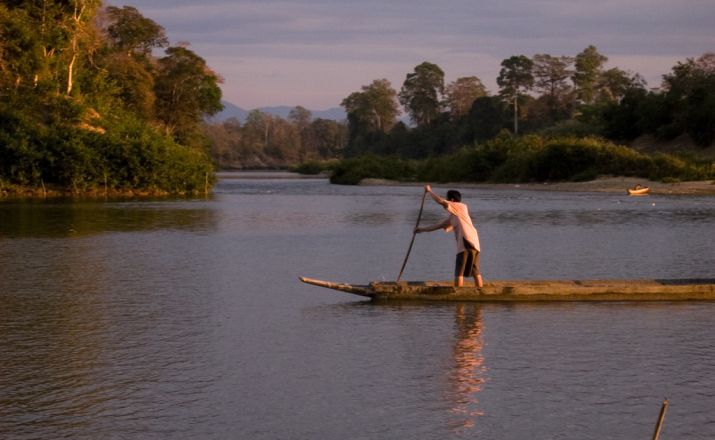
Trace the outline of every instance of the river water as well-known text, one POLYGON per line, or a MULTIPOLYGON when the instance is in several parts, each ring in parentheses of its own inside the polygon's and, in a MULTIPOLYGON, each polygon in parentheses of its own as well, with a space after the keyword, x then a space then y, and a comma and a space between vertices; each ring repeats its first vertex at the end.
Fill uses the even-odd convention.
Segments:
MULTIPOLYGON (((211 198, 190 200, 0 202, 0 439, 445 439, 650 439, 664 397, 671 401, 661 438, 715 438, 715 303, 398 304, 372 304, 345 294, 298 283, 299 275, 355 283, 396 277, 411 237, 422 194, 419 187, 351 187, 331 185, 324 179, 301 179, 274 173, 224 174, 211 198)), ((484 279, 551 278, 682 278, 715 276, 715 198, 651 196, 466 188, 462 192, 481 235, 484 279)), ((455 245, 451 236, 436 232, 417 236, 405 273, 405 279, 450 279, 455 245)), ((441 207, 427 203, 422 224, 442 219, 441 207)))

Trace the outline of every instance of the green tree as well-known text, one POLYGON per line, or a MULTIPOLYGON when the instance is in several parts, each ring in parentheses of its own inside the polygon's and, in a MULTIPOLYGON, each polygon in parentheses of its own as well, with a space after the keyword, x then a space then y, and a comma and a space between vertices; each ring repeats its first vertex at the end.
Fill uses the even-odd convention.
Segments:
POLYGON ((33 83, 33 77, 41 70, 44 63, 44 58, 42 54, 42 46, 37 36, 36 23, 23 8, 10 10, 4 5, 0 3, 0 93, 7 94, 24 86, 32 87, 33 83))
POLYGON ((715 139, 715 53, 709 52, 696 59, 690 58, 673 67, 671 73, 664 76, 664 86, 666 90, 666 97, 671 113, 674 124, 678 129, 688 133, 701 146, 709 146, 715 139))
POLYGON ((310 124, 312 117, 312 113, 307 109, 301 106, 297 106, 289 112, 288 119, 297 126, 300 131, 304 129, 310 124))
MULTIPOLYGON (((37 88, 52 90, 57 93, 72 94, 77 69, 95 48, 98 38, 94 31, 93 21, 101 2, 100 0, 83 0, 51 1, 8 1, 4 2, 10 15, 15 18, 11 32, 30 28, 32 33, 32 47, 20 45, 32 50, 32 62, 24 65, 23 76, 16 76, 16 85, 25 85, 37 88)), ((11 37, 10 41, 21 42, 24 38, 15 33, 19 40, 11 37)), ((29 61, 28 57, 22 56, 24 62, 29 61)))
POLYGON ((308 128, 312 118, 311 112, 302 106, 297 106, 291 110, 288 116, 288 119, 293 126, 296 133, 296 137, 299 141, 299 153, 300 161, 303 162, 309 157, 317 154, 313 149, 311 144, 308 140, 308 128))
POLYGON ((407 75, 399 94, 399 100, 409 115, 412 121, 419 126, 426 126, 436 120, 441 111, 441 97, 444 92, 444 73, 440 67, 435 64, 426 61, 415 67, 413 72, 407 75))
POLYGON ((164 28, 152 20, 143 16, 137 9, 131 6, 124 6, 120 8, 114 6, 110 6, 106 8, 107 15, 111 23, 107 26, 106 31, 110 43, 115 50, 127 53, 127 55, 138 54, 144 56, 150 55, 153 48, 167 47, 169 43, 164 28))
POLYGON ((346 109, 349 127, 349 134, 351 146, 358 147, 362 144, 370 144, 392 128, 399 113, 399 109, 396 99, 397 93, 392 87, 390 82, 386 79, 379 79, 374 81, 369 85, 363 86, 361 91, 352 93, 340 103, 346 109))
POLYGON ((477 99, 473 104, 468 115, 469 127, 472 139, 477 142, 481 142, 491 139, 508 126, 510 121, 509 109, 507 104, 500 97, 494 96, 485 96, 477 99))
POLYGON ((268 147, 269 139, 270 127, 272 120, 272 116, 257 109, 249 111, 243 126, 243 137, 244 145, 252 149, 259 149, 264 150, 268 147))
POLYGON ((628 90, 635 89, 645 89, 646 83, 642 76, 636 73, 628 72, 615 67, 602 72, 597 88, 599 101, 613 102, 618 101, 623 98, 628 90))
MULTIPOLYGON (((203 189, 211 164, 204 152, 178 144, 169 136, 158 131, 155 122, 146 115, 152 106, 155 71, 147 67, 156 62, 149 53, 135 54, 119 53, 101 23, 99 15, 100 0, 32 1, 9 0, 0 4, 0 148, 0 179, 23 185, 56 184, 76 190, 89 189, 100 183, 113 187, 147 188, 181 191, 203 189)), ((198 105, 205 114, 213 109, 204 102, 180 102, 178 115, 185 115, 187 106, 198 105)), ((171 63, 160 64, 169 80, 178 78, 180 69, 172 69, 171 63)), ((202 90, 193 87, 192 94, 202 98, 202 90)), ((220 99, 220 91, 217 87, 214 94, 220 99)))
POLYGON ((547 54, 536 54, 533 58, 533 63, 534 89, 544 95, 550 118, 552 122, 568 116, 568 111, 571 106, 572 96, 572 88, 568 81, 572 74, 570 67, 573 62, 573 58, 565 56, 554 56, 547 54))
POLYGON ((158 60, 158 74, 155 85, 156 101, 156 115, 166 128, 168 133, 174 133, 180 142, 193 134, 204 117, 215 114, 223 108, 221 101, 221 91, 218 84, 222 81, 206 64, 205 60, 186 47, 171 47, 166 50, 166 56, 158 60))
POLYGON ((345 147, 347 136, 345 125, 336 121, 319 118, 312 121, 308 128, 308 137, 306 141, 311 147, 311 149, 316 151, 320 159, 329 159, 339 157, 345 147))
POLYGON ((300 162, 309 156, 308 152, 301 148, 300 138, 295 135, 295 129, 294 125, 284 119, 277 116, 272 116, 268 127, 269 131, 268 139, 270 140, 266 148, 265 153, 276 160, 278 164, 292 164, 300 162))
POLYGON ((151 120, 155 115, 156 96, 155 91, 155 70, 150 62, 135 56, 130 56, 124 52, 106 53, 102 58, 99 65, 107 71, 107 76, 116 89, 114 93, 128 110, 145 120, 151 120))
POLYGON ((106 8, 107 23, 104 29, 107 39, 108 50, 100 62, 108 73, 108 77, 119 89, 118 94, 125 106, 145 119, 153 118, 156 99, 154 88, 156 74, 155 63, 151 56, 152 49, 168 46, 168 41, 163 27, 152 20, 145 17, 135 8, 130 6, 125 6, 121 8, 110 6, 106 8))
POLYGON ((501 62, 501 69, 497 81, 500 88, 500 95, 513 103, 514 115, 514 133, 518 134, 518 98, 533 88, 534 82, 534 78, 532 70, 534 64, 532 60, 522 54, 518 56, 513 56, 501 62))
POLYGON ((448 84, 445 89, 445 104, 449 109, 453 119, 458 119, 466 115, 469 111, 472 105, 476 99, 487 95, 487 90, 479 78, 474 75, 469 77, 461 77, 448 84))
POLYGON ((624 140, 630 140, 634 139, 643 133, 642 127, 640 123, 640 119, 649 98, 648 93, 644 88, 633 87, 624 91, 620 100, 608 102, 602 113, 602 117, 604 126, 604 133, 609 139, 624 140))
POLYGON ((572 78, 575 85, 578 98, 587 104, 593 103, 598 95, 598 86, 601 80, 604 65, 608 59, 605 55, 600 54, 595 46, 590 45, 575 57, 575 69, 572 78))
POLYGON ((71 9, 71 13, 68 19, 62 23, 68 35, 68 47, 64 49, 63 53, 66 53, 67 62, 66 84, 65 93, 70 96, 75 85, 74 79, 77 73, 77 69, 82 63, 78 61, 80 57, 87 56, 96 50, 96 44, 97 42, 93 20, 96 14, 96 10, 101 6, 101 0, 73 0, 69 2, 71 9))

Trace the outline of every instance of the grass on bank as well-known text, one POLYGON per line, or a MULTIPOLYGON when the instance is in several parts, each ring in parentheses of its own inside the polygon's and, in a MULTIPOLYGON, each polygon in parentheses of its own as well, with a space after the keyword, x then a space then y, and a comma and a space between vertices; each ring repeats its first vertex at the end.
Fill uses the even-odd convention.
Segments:
POLYGON ((454 182, 484 182, 507 183, 570 181, 589 181, 601 175, 638 177, 656 181, 671 182, 715 179, 715 164, 690 158, 665 154, 645 155, 625 146, 617 145, 602 139, 589 137, 582 138, 568 137, 549 138, 533 135, 519 137, 503 134, 488 142, 471 147, 466 147, 453 154, 421 160, 412 160, 394 157, 368 156, 346 159, 330 165, 332 183, 343 184, 357 184, 364 178, 376 178, 400 181, 426 181, 439 183, 454 182))

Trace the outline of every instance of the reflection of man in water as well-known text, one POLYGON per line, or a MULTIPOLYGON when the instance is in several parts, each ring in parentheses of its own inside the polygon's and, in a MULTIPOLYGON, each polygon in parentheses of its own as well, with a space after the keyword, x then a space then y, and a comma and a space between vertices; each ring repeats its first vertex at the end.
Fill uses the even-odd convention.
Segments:
POLYGON ((444 207, 449 212, 449 217, 443 221, 433 225, 415 229, 415 233, 428 232, 442 229, 446 231, 453 230, 457 244, 457 251, 454 280, 454 285, 458 287, 463 286, 464 276, 474 276, 475 284, 478 288, 484 287, 479 265, 480 247, 478 233, 471 220, 467 205, 461 202, 461 194, 455 190, 447 191, 447 201, 431 191, 431 185, 425 185, 425 192, 430 194, 433 200, 444 207))
POLYGON ((455 311, 455 320, 457 332, 457 340, 453 350, 455 368, 449 379, 454 389, 454 403, 451 410, 458 418, 452 427, 459 430, 474 427, 475 418, 484 414, 476 406, 478 402, 476 395, 481 389, 484 382, 485 367, 482 352, 482 329, 481 308, 477 306, 458 305, 455 311))

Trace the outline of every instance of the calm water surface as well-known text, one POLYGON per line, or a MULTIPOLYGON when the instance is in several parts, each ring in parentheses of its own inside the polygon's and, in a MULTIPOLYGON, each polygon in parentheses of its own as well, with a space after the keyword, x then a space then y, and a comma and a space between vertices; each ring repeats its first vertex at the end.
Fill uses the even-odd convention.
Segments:
MULTIPOLYGON (((0 439, 402 439, 649 439, 664 396, 671 402, 661 438, 707 439, 715 437, 715 303, 473 304, 370 304, 344 294, 299 284, 298 275, 350 282, 396 278, 410 239, 422 195, 418 187, 337 187, 319 179, 286 179, 284 174, 239 174, 224 176, 209 200, 29 202, 0 202, 0 439)), ((613 194, 468 189, 462 190, 482 237, 484 278, 674 278, 715 276, 715 197, 629 197, 613 194)), ((406 279, 450 279, 454 247, 451 236, 437 232, 418 236, 406 269, 406 279)), ((444 214, 432 203, 425 209, 425 222, 439 221, 444 214)))

